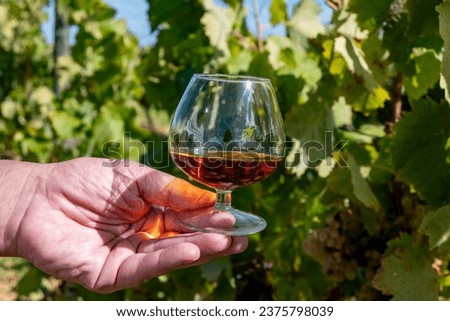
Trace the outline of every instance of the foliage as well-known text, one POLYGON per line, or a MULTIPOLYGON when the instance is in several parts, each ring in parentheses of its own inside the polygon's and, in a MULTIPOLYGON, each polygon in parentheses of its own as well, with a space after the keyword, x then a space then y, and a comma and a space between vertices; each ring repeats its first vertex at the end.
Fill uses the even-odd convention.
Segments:
POLYGON ((270 23, 285 25, 287 34, 273 34, 264 38, 249 31, 246 18, 260 13, 258 8, 246 8, 241 0, 217 2, 211 0, 171 1, 149 0, 149 21, 158 41, 142 49, 134 36, 127 32, 125 22, 116 20, 112 9, 101 0, 63 0, 71 8, 70 21, 78 30, 70 55, 52 61, 52 48, 43 38, 39 26, 46 20, 42 10, 47 1, 0 0, 0 153, 4 157, 43 162, 62 160, 85 155, 132 158, 185 178, 170 162, 165 142, 168 122, 192 74, 198 72, 248 74, 270 78, 276 90, 289 138, 286 161, 269 179, 233 193, 236 206, 261 214, 268 220, 268 229, 251 237, 250 247, 245 253, 197 267, 172 272, 141 285, 106 296, 94 294, 78 286, 55 280, 29 267, 20 266, 22 279, 17 286, 19 298, 27 298, 38 290, 44 299, 96 299, 159 300, 224 299, 287 300, 375 300, 379 299, 424 300, 449 299, 450 149, 449 69, 450 55, 450 0, 384 0, 378 1, 348 0, 335 10, 330 23, 325 25, 319 18, 320 7, 312 0, 296 1, 291 14, 284 0, 271 0, 270 23), (56 96, 51 89, 56 77, 64 84, 62 92, 56 96))

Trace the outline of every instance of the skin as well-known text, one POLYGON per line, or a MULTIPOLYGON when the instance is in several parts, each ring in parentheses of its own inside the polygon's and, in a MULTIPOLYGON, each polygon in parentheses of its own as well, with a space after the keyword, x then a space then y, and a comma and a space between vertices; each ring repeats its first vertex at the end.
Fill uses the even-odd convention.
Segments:
MULTIPOLYGON (((79 158, 70 161, 50 164, 40 164, 10 161, 0 161, 0 194, 2 198, 0 205, 0 256, 16 256, 25 258, 46 273, 68 281, 78 283, 90 290, 101 293, 108 293, 132 286, 175 269, 201 264, 219 257, 244 252, 248 243, 247 237, 234 237, 210 233, 192 233, 178 222, 178 218, 185 220, 203 214, 208 222, 207 212, 214 205, 214 194, 196 187, 183 180, 134 162, 111 162, 105 159, 89 158, 79 158)), ((233 224, 226 216, 214 224, 222 225, 233 224)))

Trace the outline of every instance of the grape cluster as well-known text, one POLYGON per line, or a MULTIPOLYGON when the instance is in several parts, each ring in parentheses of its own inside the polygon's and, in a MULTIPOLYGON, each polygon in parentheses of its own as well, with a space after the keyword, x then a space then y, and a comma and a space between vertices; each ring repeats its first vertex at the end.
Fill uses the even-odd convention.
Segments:
POLYGON ((327 226, 320 229, 315 233, 310 233, 304 244, 305 253, 316 259, 321 265, 324 273, 333 280, 339 282, 343 281, 347 279, 351 280, 355 278, 356 276, 357 261, 351 256, 352 246, 347 243, 346 236, 342 232, 342 223, 338 220, 338 217, 334 217, 327 226))
POLYGON ((326 226, 314 232, 309 234, 303 245, 305 253, 312 257, 320 263, 323 271, 329 278, 335 282, 336 286, 331 292, 333 296, 341 296, 335 293, 341 291, 341 287, 344 283, 347 287, 353 285, 355 298, 362 300, 371 300, 378 299, 382 296, 380 292, 375 289, 371 286, 371 282, 377 271, 380 265, 381 256, 385 249, 385 242, 378 239, 378 236, 369 235, 364 227, 360 216, 350 208, 346 208, 330 218, 326 226))

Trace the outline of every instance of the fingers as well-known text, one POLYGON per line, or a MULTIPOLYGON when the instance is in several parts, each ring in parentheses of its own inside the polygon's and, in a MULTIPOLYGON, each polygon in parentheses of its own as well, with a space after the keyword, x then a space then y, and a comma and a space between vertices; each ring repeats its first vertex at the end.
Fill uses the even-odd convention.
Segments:
MULTIPOLYGON (((216 234, 195 233, 193 234, 180 236, 164 239, 152 239, 141 241, 137 253, 126 258, 118 270, 115 286, 116 290, 132 286, 141 282, 166 273, 172 270, 205 263, 206 262, 219 257, 242 252, 248 247, 248 237, 232 237, 216 234)), ((130 243, 138 242, 139 236, 134 240, 130 240, 130 243)))
POLYGON ((248 238, 244 236, 241 236, 237 237, 231 237, 231 241, 232 243, 230 247, 226 250, 222 252, 209 254, 210 255, 201 255, 201 257, 197 260, 191 263, 186 266, 193 266, 203 264, 214 259, 224 256, 240 253, 244 251, 247 247, 248 245, 248 238))
POLYGON ((138 253, 149 253, 173 246, 180 243, 191 243, 196 245, 200 250, 202 255, 209 255, 215 253, 226 251, 232 244, 231 238, 224 235, 204 233, 196 233, 194 234, 187 234, 169 238, 161 239, 152 239, 145 241, 140 244, 138 249, 138 253))
POLYGON ((126 288, 137 284, 141 282, 166 273, 175 269, 181 268, 199 259, 200 255, 200 251, 196 245, 189 243, 181 243, 150 253, 139 253, 129 257, 122 263, 118 272, 115 285, 116 289, 126 288))
POLYGON ((185 235, 164 239, 157 240, 153 239, 141 243, 138 250, 138 253, 151 253, 152 251, 156 251, 179 244, 179 242, 190 243, 196 245, 199 249, 201 253, 199 259, 187 266, 189 266, 202 264, 216 258, 243 252, 248 247, 248 238, 245 236, 233 237, 211 233, 194 233, 196 234, 185 235))

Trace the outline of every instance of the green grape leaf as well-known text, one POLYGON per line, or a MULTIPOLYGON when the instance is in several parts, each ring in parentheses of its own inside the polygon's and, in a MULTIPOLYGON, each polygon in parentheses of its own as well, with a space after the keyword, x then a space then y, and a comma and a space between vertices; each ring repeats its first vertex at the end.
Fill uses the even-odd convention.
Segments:
POLYGON ((272 35, 267 37, 265 47, 269 54, 269 61, 274 68, 278 70, 284 67, 292 69, 295 65, 295 53, 299 52, 294 52, 293 45, 291 39, 278 35, 272 35))
POLYGON ((119 115, 115 113, 112 109, 104 107, 95 122, 93 128, 92 138, 97 147, 100 146, 105 146, 106 143, 111 142, 118 143, 122 143, 124 139, 124 130, 125 124, 123 118, 119 115))
POLYGON ((332 109, 328 105, 325 100, 320 94, 310 98, 305 104, 293 108, 287 113, 285 122, 286 132, 288 136, 298 139, 306 151, 308 160, 315 163, 318 159, 323 160, 331 151, 327 147, 331 148, 334 146, 328 146, 334 142, 327 141, 327 132, 332 133, 334 126, 332 109))
POLYGON ((319 18, 320 8, 317 3, 313 0, 303 0, 296 9, 291 19, 287 22, 287 26, 293 31, 307 38, 316 38, 319 34, 323 34, 325 32, 325 28, 319 18))
POLYGON ((225 63, 228 71, 228 73, 233 74, 240 74, 239 73, 247 71, 252 60, 252 54, 248 51, 240 51, 235 55, 230 55, 225 63))
POLYGON ((354 40, 343 36, 336 37, 334 50, 342 56, 346 62, 349 70, 358 77, 362 78, 364 86, 366 90, 361 92, 361 88, 356 89, 356 85, 353 89, 359 98, 352 103, 354 110, 366 112, 375 109, 384 107, 384 102, 389 99, 389 94, 376 80, 364 57, 364 54, 360 48, 355 44, 354 40))
POLYGON ((385 256, 383 257, 381 266, 378 270, 372 282, 372 285, 387 295, 393 295, 392 300, 438 300, 437 274, 432 267, 427 246, 413 242, 409 235, 404 235, 397 239, 393 240, 388 243, 389 247, 385 256))
POLYGON ((429 50, 420 54, 412 60, 415 68, 414 73, 410 76, 406 76, 404 81, 405 91, 411 99, 418 99, 425 95, 429 89, 433 87, 439 80, 440 75, 441 63, 439 59, 436 55, 433 50, 429 50))
POLYGON ((347 155, 345 160, 349 167, 339 167, 335 169, 327 179, 327 185, 330 190, 336 194, 345 196, 358 202, 367 208, 377 212, 382 212, 382 206, 364 177, 362 175, 359 167, 352 155, 347 155))
POLYGON ((17 285, 16 290, 19 295, 29 295, 33 292, 37 291, 41 289, 41 283, 44 276, 44 274, 39 270, 37 268, 31 267, 27 272, 21 279, 17 285))
POLYGON ((439 28, 440 34, 444 42, 444 48, 441 69, 441 86, 445 91, 446 99, 450 104, 450 1, 446 0, 437 7, 437 11, 439 12, 439 28))
POLYGON ((338 167, 330 173, 327 179, 327 187, 335 194, 344 196, 349 198, 353 198, 353 185, 350 183, 352 179, 350 169, 343 167, 338 167))
MULTIPOLYGON (((187 23, 183 20, 196 20, 192 16, 188 16, 192 19, 177 19, 182 15, 186 14, 186 9, 188 9, 189 4, 182 0, 174 0, 170 1, 158 0, 148 0, 150 7, 148 12, 149 20, 152 30, 156 30, 160 25, 166 22, 171 22, 179 20, 180 22, 187 23)), ((187 12, 191 13, 189 10, 187 12)))
MULTIPOLYGON (((159 65, 165 69, 166 63, 170 61, 170 65, 181 67, 181 71, 186 68, 186 64, 189 65, 193 59, 198 60, 192 67, 204 66, 207 62, 201 57, 211 49, 208 43, 209 38, 205 36, 205 28, 201 21, 205 11, 203 0, 190 1, 180 0, 173 0, 169 1, 161 0, 147 0, 149 4, 148 18, 152 30, 158 32, 158 40, 155 46, 160 49, 156 55, 156 61, 148 66, 148 73, 156 75, 161 80, 165 80, 164 72, 160 75, 154 65, 159 65), (195 58, 193 55, 195 51, 195 58)), ((173 85, 173 79, 171 75, 171 82, 173 85)), ((167 100, 163 102, 167 105, 167 100)), ((219 33, 220 29, 215 31, 219 33)), ((166 91, 162 86, 163 91, 166 91)))
POLYGON ((67 5, 71 5, 74 10, 82 10, 86 13, 84 17, 87 19, 84 22, 87 20, 92 20, 92 17, 95 17, 95 20, 100 21, 110 20, 114 19, 115 13, 116 15, 116 10, 110 7, 106 2, 102 0, 86 1, 74 0, 76 1, 70 0, 64 0, 67 5))
POLYGON ((272 0, 272 2, 270 8, 271 17, 270 22, 274 25, 276 25, 280 23, 285 21, 287 17, 287 8, 285 0, 272 0))
POLYGON ((14 117, 19 108, 18 103, 11 99, 7 99, 0 103, 0 114, 6 119, 10 119, 14 117))
POLYGON ((369 185, 361 173, 359 167, 353 157, 350 154, 347 159, 347 162, 350 168, 351 176, 351 180, 353 187, 353 192, 356 198, 364 205, 368 208, 372 209, 377 212, 379 212, 382 210, 382 206, 372 191, 369 185))
POLYGON ((50 141, 43 140, 39 141, 33 138, 24 138, 20 143, 20 153, 25 157, 30 160, 37 160, 40 162, 49 162, 48 156, 53 147, 50 141))
POLYGON ((344 36, 360 40, 367 38, 368 34, 368 30, 362 30, 358 24, 357 19, 357 14, 349 12, 345 10, 340 10, 336 18, 336 31, 340 34, 344 36))
POLYGON ((443 252, 448 253, 450 252, 450 205, 446 205, 438 209, 427 214, 423 219, 421 227, 429 237, 429 241, 430 249, 439 248, 443 250, 443 252))
POLYGON ((39 105, 48 105, 52 103, 54 96, 53 92, 47 87, 45 86, 40 86, 34 90, 30 97, 30 101, 35 103, 39 105))
POLYGON ((407 1, 405 5, 408 13, 410 22, 408 28, 407 33, 412 39, 416 39, 420 37, 424 37, 433 36, 437 35, 439 28, 439 24, 438 15, 436 15, 436 8, 443 0, 415 0, 413 1, 407 1))
POLYGON ((350 0, 348 4, 348 10, 353 12, 357 14, 357 20, 361 27, 371 30, 373 30, 382 25, 385 20, 392 2, 392 0, 385 0, 373 1, 369 2, 366 0, 350 0))
POLYGON ((306 55, 300 54, 295 54, 295 58, 297 66, 295 69, 295 75, 297 74, 310 86, 315 88, 322 76, 321 70, 316 61, 315 61, 306 55))
POLYGON ((60 139, 67 139, 71 138, 74 134, 75 129, 81 124, 81 120, 73 116, 66 112, 55 112, 50 117, 52 124, 53 128, 60 139))
POLYGON ((341 96, 335 102, 332 107, 333 114, 335 126, 338 128, 344 126, 348 126, 352 125, 352 109, 350 105, 346 103, 345 98, 341 96))
POLYGON ((274 81, 276 80, 276 77, 275 72, 272 66, 269 61, 268 57, 268 53, 264 52, 266 53, 261 53, 254 55, 252 60, 248 68, 248 74, 256 76, 259 76, 268 78, 274 81))
POLYGON ((418 192, 421 197, 427 200, 432 204, 437 206, 444 205, 450 198, 450 164, 447 160, 447 142, 449 138, 450 110, 449 106, 445 103, 438 105, 430 99, 425 99, 419 101, 413 102, 411 112, 406 113, 395 127, 395 132, 390 149, 393 168, 397 173, 397 178, 401 181, 410 184, 412 188, 418 192))
POLYGON ((242 4, 242 0, 225 0, 223 1, 232 7, 236 7, 242 4))
POLYGON ((266 48, 269 53, 269 62, 274 68, 278 70, 277 74, 280 76, 289 75, 304 79, 306 83, 312 88, 316 88, 318 83, 322 76, 322 72, 317 62, 307 54, 304 48, 296 47, 291 39, 275 35, 268 37, 266 44, 266 48))
POLYGON ((56 70, 58 74, 60 86, 62 88, 67 88, 72 80, 75 76, 82 73, 83 69, 72 57, 67 55, 68 56, 62 56, 58 57, 56 66, 56 70))
POLYGON ((205 9, 205 13, 201 19, 202 24, 205 26, 205 32, 209 39, 211 44, 215 47, 220 51, 221 55, 226 57, 230 54, 228 46, 228 38, 232 30, 233 25, 235 18, 235 13, 232 9, 228 8, 222 7, 216 4, 211 0, 203 0, 204 5, 205 9))

